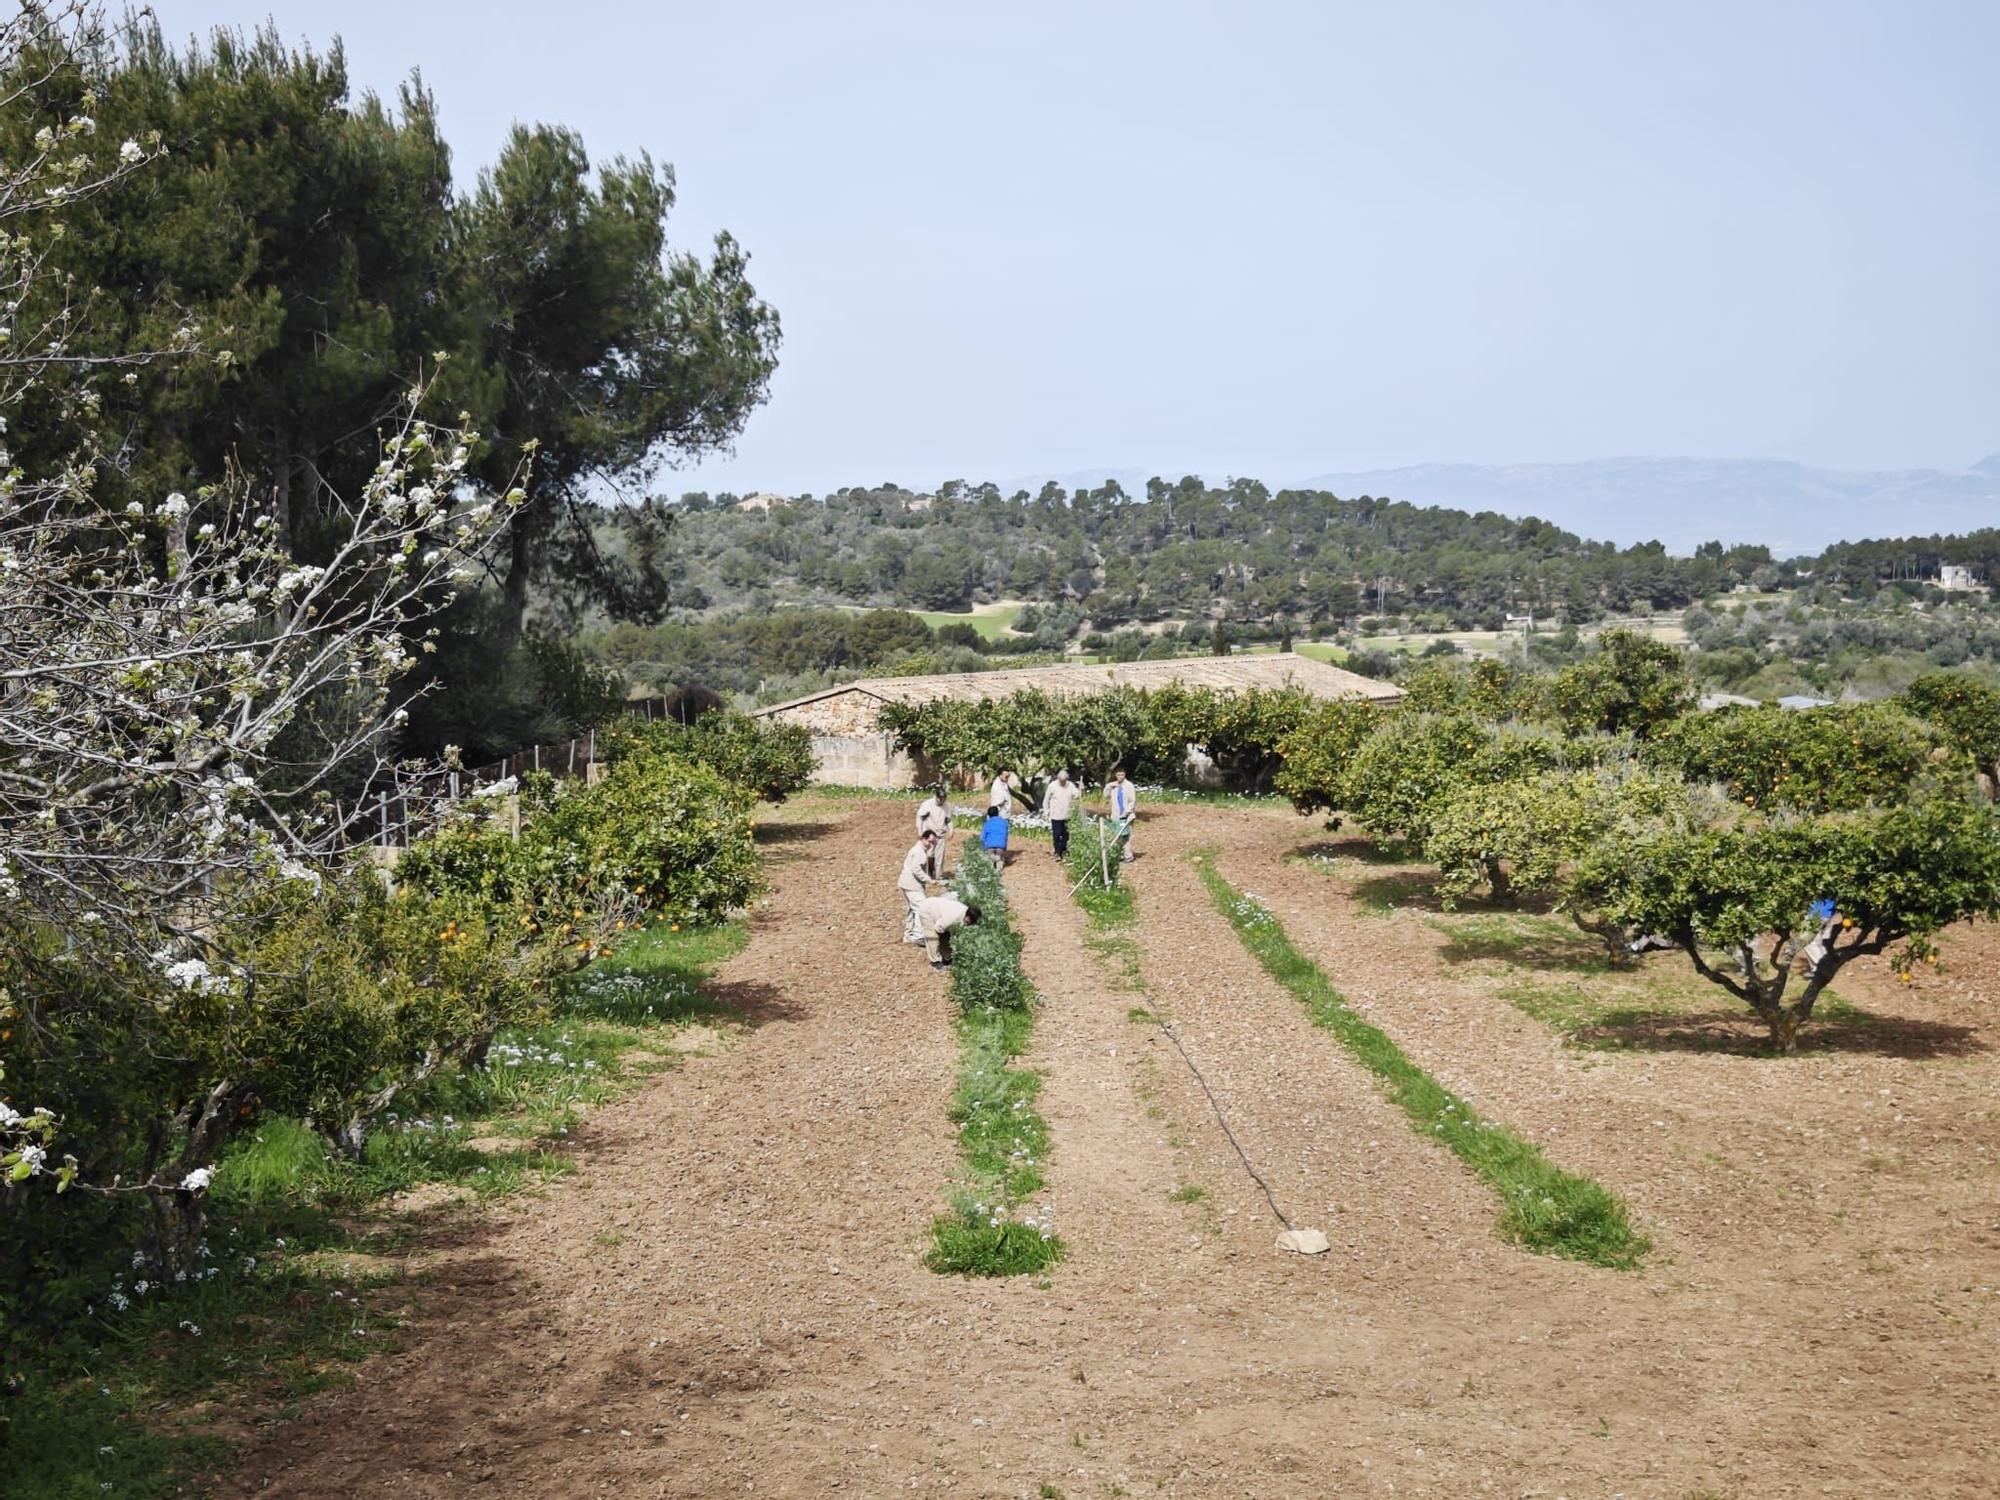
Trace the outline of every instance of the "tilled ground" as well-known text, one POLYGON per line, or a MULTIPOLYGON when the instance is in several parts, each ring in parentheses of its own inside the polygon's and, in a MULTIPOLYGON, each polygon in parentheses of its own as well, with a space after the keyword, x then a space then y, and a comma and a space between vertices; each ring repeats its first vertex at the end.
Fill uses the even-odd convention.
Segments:
POLYGON ((956 1064, 945 985, 901 944, 893 873, 912 835, 902 804, 847 804, 793 830, 749 945, 721 978, 747 1029, 592 1119, 578 1146, 579 1174, 439 1250, 402 1346, 251 1451, 238 1492, 279 1496, 1035 1495, 1850 1496, 1993 1494, 2000 1233, 1994 1058, 1978 1042, 1991 935, 1947 948, 1951 977, 1903 994, 1867 975, 1842 989, 1913 1026, 1882 1044, 1776 1062, 1727 1054, 1578 1052, 1494 996, 1492 978, 1449 963, 1421 912, 1359 913, 1340 883, 1285 858, 1321 836, 1289 814, 1170 807, 1147 821, 1134 874, 1145 997, 1117 985, 1044 846, 1024 847, 1007 877, 1045 1007, 1035 1037, 1053 1143, 1049 1197, 1072 1258, 1043 1282, 939 1279, 918 1260, 955 1161, 945 1105, 956 1064), (1624 1194, 1659 1246, 1646 1271, 1622 1274, 1525 1255, 1495 1238, 1492 1192, 1411 1128, 1291 997, 1256 970, 1180 855, 1199 843, 1220 846, 1223 873, 1262 896, 1341 988, 1422 1063, 1484 1109, 1624 1194), (1179 1055, 1137 1006, 1167 1015, 1284 1214, 1329 1231, 1333 1253, 1311 1260, 1272 1252, 1276 1222, 1179 1055), (1951 1033, 1950 1053, 1907 1042, 1951 1033))

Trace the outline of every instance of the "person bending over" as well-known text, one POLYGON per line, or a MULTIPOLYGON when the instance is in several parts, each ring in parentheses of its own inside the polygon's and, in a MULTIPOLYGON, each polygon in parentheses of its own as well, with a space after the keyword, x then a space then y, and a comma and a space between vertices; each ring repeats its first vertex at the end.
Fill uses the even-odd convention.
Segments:
POLYGON ((947 968, 951 960, 951 933, 961 927, 978 925, 982 912, 976 904, 968 905, 949 895, 927 897, 917 908, 922 936, 931 967, 936 971, 947 968))

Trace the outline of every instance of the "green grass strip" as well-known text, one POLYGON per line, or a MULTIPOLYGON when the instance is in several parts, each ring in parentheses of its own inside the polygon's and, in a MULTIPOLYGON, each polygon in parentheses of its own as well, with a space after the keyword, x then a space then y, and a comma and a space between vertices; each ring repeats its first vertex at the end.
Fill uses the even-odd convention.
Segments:
POLYGON ((1047 1125, 1034 1107, 1042 1082, 1034 1070, 1011 1066, 1029 1048, 1038 998, 1020 966, 1021 940, 1012 924, 1001 876, 981 852, 972 851, 962 861, 955 882, 958 898, 981 908, 982 922, 953 934, 952 993, 960 1012, 956 1028, 961 1050, 960 1077, 948 1114, 956 1125, 965 1172, 952 1192, 952 1211, 935 1219, 926 1264, 938 1274, 1001 1276, 1037 1273, 1062 1259, 1066 1249, 1043 1215, 1021 1210, 1041 1188, 1049 1141, 1047 1125))
POLYGON ((1226 917, 1244 945, 1270 975, 1303 1002, 1315 1024, 1332 1031, 1348 1052, 1375 1074, 1382 1088, 1420 1131, 1447 1146, 1500 1194, 1503 1206, 1499 1221, 1500 1235, 1525 1249, 1616 1269, 1634 1269, 1651 1246, 1647 1238, 1631 1228, 1623 1202, 1597 1182, 1566 1172, 1549 1162, 1540 1149, 1497 1122, 1490 1121, 1412 1062, 1388 1035, 1359 1015, 1313 962, 1293 945, 1274 915, 1259 899, 1235 889, 1215 868, 1213 849, 1195 852, 1194 863, 1218 911, 1226 917))

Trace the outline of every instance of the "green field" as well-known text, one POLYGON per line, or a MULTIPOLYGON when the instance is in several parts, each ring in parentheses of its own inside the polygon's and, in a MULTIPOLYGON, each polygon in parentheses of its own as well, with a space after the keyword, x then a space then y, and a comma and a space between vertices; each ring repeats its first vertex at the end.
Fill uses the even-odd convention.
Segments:
POLYGON ((984 638, 990 641, 998 640, 1011 633, 1016 619, 1024 606, 1020 601, 1004 601, 976 606, 969 612, 913 611, 933 630, 950 623, 969 623, 984 638))

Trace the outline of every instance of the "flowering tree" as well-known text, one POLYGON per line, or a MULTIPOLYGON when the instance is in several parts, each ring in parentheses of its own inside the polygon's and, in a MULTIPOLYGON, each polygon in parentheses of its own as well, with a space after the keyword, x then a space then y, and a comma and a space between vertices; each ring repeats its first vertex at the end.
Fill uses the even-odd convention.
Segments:
MULTIPOLYGON (((219 485, 108 505, 100 498, 123 455, 93 428, 103 382, 158 379, 160 361, 202 359, 192 327, 173 349, 78 353, 90 292, 44 271, 50 226, 20 227, 25 215, 57 215, 158 154, 154 142, 100 142, 89 114, 67 113, 39 132, 33 158, 0 165, 0 297, 20 327, 0 330, 0 422, 25 455, 0 454, 0 949, 0 1010, 10 1049, 104 1117, 134 1122, 140 1168, 101 1178, 65 1148, 65 1121, 11 1098, 0 1116, 0 1167, 18 1184, 44 1175, 99 1193, 144 1193, 163 1211, 207 1186, 209 1161, 254 1095, 247 1010, 259 1002, 248 946, 233 939, 293 881, 317 882, 340 864, 353 834, 333 787, 375 784, 392 771, 385 746, 402 713, 392 685, 426 643, 426 624, 491 543, 521 491, 467 505, 460 497, 473 439, 417 419, 422 390, 413 390, 366 484, 330 509, 313 565, 295 563, 245 485, 219 485)), ((32 112, 39 96, 73 98, 75 58, 96 20, 86 5, 29 5, 0 28, 0 76, 15 80, 10 109, 32 112)))

